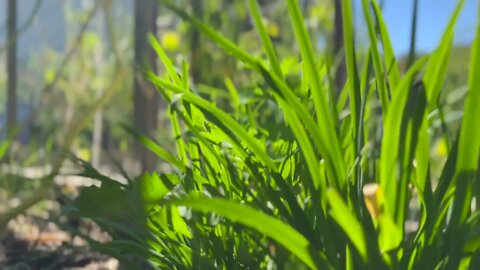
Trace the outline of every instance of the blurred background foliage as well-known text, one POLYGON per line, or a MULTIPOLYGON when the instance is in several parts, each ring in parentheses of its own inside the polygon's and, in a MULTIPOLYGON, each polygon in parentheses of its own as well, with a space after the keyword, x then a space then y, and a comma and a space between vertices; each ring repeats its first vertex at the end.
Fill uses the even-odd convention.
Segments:
MULTIPOLYGON (((87 110, 89 105, 102 94, 112 81, 119 56, 127 63, 133 63, 134 26, 133 1, 118 0, 114 1, 26 1, 18 0, 17 5, 18 46, 17 123, 21 128, 18 140, 18 152, 10 152, 13 158, 23 160, 32 153, 31 145, 41 146, 35 151, 43 152, 42 148, 50 138, 58 148, 66 129, 87 110)), ((250 84, 249 74, 237 76, 243 72, 242 65, 219 50, 217 46, 203 37, 199 33, 166 9, 159 7, 156 20, 157 34, 164 48, 173 56, 187 55, 190 62, 192 77, 200 91, 208 95, 207 85, 211 87, 225 88, 225 78, 231 78, 238 89, 242 89, 250 84)), ((132 87, 134 75, 133 65, 129 65, 127 74, 123 76, 114 96, 102 113, 101 125, 92 121, 75 140, 72 152, 87 160, 95 159, 108 164, 108 157, 102 152, 111 151, 120 159, 126 158, 133 144, 126 140, 117 124, 123 122, 131 124, 133 120, 132 87), (98 144, 94 139, 95 128, 101 129, 101 151, 93 150, 98 144), (93 152, 97 153, 98 157, 91 156, 93 152)), ((183 1, 178 3, 190 10, 201 19, 253 54, 261 55, 261 47, 252 23, 247 14, 247 7, 243 1, 183 1)), ((297 50, 289 22, 285 20, 286 6, 282 1, 261 1, 268 33, 274 41, 285 71, 293 73, 298 70, 296 58, 292 52, 297 50)), ((334 3, 328 0, 304 1, 302 5, 311 34, 318 40, 318 50, 326 52, 332 49, 334 3)), ((0 98, 0 135, 3 140, 7 137, 7 91, 2 91, 0 98)), ((5 63, 8 48, 6 23, 0 30, 1 49, 0 58, 5 63)), ((169 145, 170 132, 160 128, 157 135, 162 144, 169 145)), ((7 89, 6 64, 0 67, 0 88, 7 89)), ((6 3, 1 8, 2 18, 7 18, 6 3)), ((158 120, 162 121, 162 112, 166 108, 160 108, 158 120)), ((37 156, 37 163, 46 163, 42 158, 37 156)))
MULTIPOLYGON (((51 136, 54 146, 60 141, 66 130, 112 82, 119 55, 126 63, 133 63, 134 26, 133 1, 119 0, 88 1, 21 1, 17 3, 19 32, 18 37, 18 74, 22 74, 17 84, 17 121, 21 129, 19 138, 18 158, 23 159, 33 153, 29 145, 45 146, 51 136)), ((220 51, 217 46, 208 40, 165 8, 159 7, 156 20, 157 34, 164 48, 180 61, 180 55, 188 56, 193 80, 199 91, 208 96, 208 87, 225 88, 225 78, 230 78, 238 89, 248 88, 251 81, 250 76, 236 60, 220 51)), ((126 158, 133 144, 126 140, 118 123, 123 122, 131 124, 133 120, 132 87, 134 75, 133 65, 128 65, 129 72, 120 78, 119 89, 101 115, 101 124, 90 123, 75 140, 72 151, 87 160, 93 159, 108 163, 108 157, 102 152, 111 151, 120 159, 126 158), (101 129, 101 141, 93 143, 95 128, 101 129), (92 150, 100 145, 101 150, 92 150)), ((254 55, 261 55, 261 47, 244 2, 239 0, 229 1, 216 0, 208 1, 194 1, 180 0, 179 4, 189 10, 199 18, 254 55)), ((285 20, 286 6, 283 1, 260 1, 268 33, 273 40, 283 69, 288 73, 294 74, 298 69, 295 53, 297 49, 289 22, 285 20)), ((329 61, 339 60, 334 56, 335 4, 333 0, 302 0, 301 5, 309 31, 314 40, 318 41, 316 49, 320 55, 330 56, 329 61)), ((445 101, 455 99, 454 95, 449 99, 448 94, 466 83, 468 66, 464 64, 469 57, 468 46, 458 46, 453 49, 447 72, 448 76, 443 97, 445 101)), ((6 139, 7 92, 3 90, 0 95, 0 137, 6 139)), ((2 24, 0 35, 1 46, 0 59, 6 61, 7 45, 6 24, 2 24)), ((160 128, 156 133, 162 144, 170 145, 171 132, 160 128)), ((0 88, 7 89, 6 65, 0 65, 0 88)), ((357 41, 359 47, 367 47, 368 39, 361 36, 357 41)), ((1 8, 0 14, 6 15, 6 2, 1 8)), ((163 106, 159 112, 158 120, 162 121, 163 106)), ((213 97, 221 103, 221 97, 213 97)), ((365 31, 360 26, 358 32, 365 31)))

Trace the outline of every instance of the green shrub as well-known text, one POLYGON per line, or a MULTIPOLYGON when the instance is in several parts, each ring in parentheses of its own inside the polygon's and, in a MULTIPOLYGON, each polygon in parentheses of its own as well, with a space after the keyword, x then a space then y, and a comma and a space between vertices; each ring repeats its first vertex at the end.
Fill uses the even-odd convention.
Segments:
POLYGON ((362 0, 371 45, 361 69, 357 63, 353 34, 352 3, 342 0, 345 50, 348 80, 337 101, 330 78, 330 67, 315 56, 296 0, 287 0, 289 14, 301 55, 300 72, 294 74, 301 83, 294 84, 284 76, 293 72, 282 67, 262 22, 259 7, 255 0, 249 0, 250 13, 263 46, 266 59, 253 57, 202 22, 169 3, 164 4, 251 70, 252 88, 237 90, 232 82, 226 84, 231 96, 231 112, 219 109, 213 100, 205 99, 190 87, 186 62, 178 71, 154 37, 149 37, 167 72, 163 75, 145 73, 168 102, 170 121, 175 133, 177 153, 170 153, 151 140, 130 130, 135 137, 171 167, 171 173, 147 173, 125 185, 115 182, 83 162, 84 175, 101 180, 103 186, 86 188, 76 200, 71 214, 93 219, 112 235, 113 241, 104 244, 89 240, 93 247, 112 255, 134 268, 138 257, 161 269, 305 269, 474 269, 480 267, 480 242, 478 168, 480 145, 480 60, 480 26, 471 52, 470 78, 461 126, 456 137, 447 137, 447 162, 440 166, 440 179, 433 177, 431 149, 432 133, 447 136, 440 131, 430 132, 441 108, 438 101, 446 74, 446 67, 453 41, 453 28, 463 2, 459 3, 439 45, 431 55, 420 58, 401 76, 379 7, 374 0, 362 0))

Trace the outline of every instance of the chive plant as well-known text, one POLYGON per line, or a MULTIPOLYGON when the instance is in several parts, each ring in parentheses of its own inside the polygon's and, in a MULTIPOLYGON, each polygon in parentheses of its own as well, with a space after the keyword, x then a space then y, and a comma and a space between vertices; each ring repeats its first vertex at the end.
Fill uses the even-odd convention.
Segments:
MULTIPOLYGON (((429 269, 476 269, 480 267, 479 179, 480 125, 480 24, 476 25, 476 37, 471 49, 470 76, 461 125, 448 150, 448 157, 437 180, 432 174, 431 146, 433 122, 441 105, 438 101, 446 78, 446 68, 453 41, 455 23, 464 1, 459 1, 440 42, 434 52, 418 59, 402 74, 399 69, 381 11, 375 0, 361 0, 370 43, 361 66, 358 61, 360 55, 355 46, 352 4, 350 0, 342 0, 347 83, 336 101, 329 83, 329 65, 316 56, 297 1, 285 0, 301 58, 298 76, 302 83, 294 84, 285 78, 293 74, 282 66, 265 28, 258 1, 248 0, 250 15, 262 44, 265 58, 253 56, 204 23, 168 0, 162 3, 254 73, 250 88, 237 89, 233 80, 224 80, 232 102, 230 110, 221 109, 215 102, 196 92, 196 87, 190 83, 186 61, 177 69, 153 35, 149 39, 165 68, 165 74, 144 73, 169 104, 169 116, 176 140, 176 152, 169 152, 153 140, 126 128, 132 135, 172 168, 170 173, 148 172, 124 185, 100 174, 88 164, 80 161, 85 175, 102 181, 101 187, 84 188, 74 203, 70 214, 93 219, 112 235, 112 242, 99 243, 85 236, 93 247, 118 258, 133 268, 138 261, 123 254, 126 252, 162 269, 429 269), (415 228, 407 228, 408 221, 417 211, 415 228), (252 98, 246 102, 238 98, 246 93, 252 98)), ((226 91, 212 87, 209 91, 226 91)))

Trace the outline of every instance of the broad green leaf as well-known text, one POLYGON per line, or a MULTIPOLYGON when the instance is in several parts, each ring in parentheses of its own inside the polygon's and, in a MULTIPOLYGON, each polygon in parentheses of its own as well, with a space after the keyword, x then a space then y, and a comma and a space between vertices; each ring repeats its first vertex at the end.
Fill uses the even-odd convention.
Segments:
POLYGON ((158 230, 163 230, 165 234, 167 230, 172 232, 173 237, 176 237, 177 234, 190 238, 192 237, 190 230, 185 221, 180 214, 178 207, 169 205, 160 205, 159 207, 153 208, 149 213, 149 222, 151 222, 150 226, 152 226, 158 230))
POLYGON ((106 218, 112 220, 126 220, 132 209, 128 200, 128 191, 105 181, 100 187, 93 186, 82 188, 78 197, 74 201, 73 206, 76 211, 72 212, 73 216, 93 218, 106 218))
POLYGON ((137 178, 134 184, 139 193, 140 197, 145 205, 148 207, 149 205, 156 204, 164 198, 167 193, 171 191, 180 181, 179 177, 175 174, 160 175, 155 172, 151 173, 146 173, 141 176, 137 178))

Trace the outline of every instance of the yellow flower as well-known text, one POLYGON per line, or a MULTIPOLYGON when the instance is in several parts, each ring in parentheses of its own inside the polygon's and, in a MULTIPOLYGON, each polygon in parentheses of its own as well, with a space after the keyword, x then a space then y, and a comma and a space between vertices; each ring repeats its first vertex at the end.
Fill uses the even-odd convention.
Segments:
POLYGON ((270 36, 274 38, 276 38, 280 36, 280 31, 279 27, 276 23, 270 22, 267 27, 267 31, 270 36))
POLYGON ((77 152, 78 159, 79 158, 83 160, 88 161, 90 160, 91 153, 90 155, 90 150, 86 148, 80 148, 77 152))
POLYGON ((176 51, 179 49, 180 45, 181 39, 180 35, 176 32, 172 31, 166 31, 162 33, 161 38, 161 44, 164 49, 168 51, 176 51))
POLYGON ((445 157, 448 155, 448 151, 446 142, 444 138, 440 138, 436 143, 434 148, 435 150, 435 154, 439 157, 445 157))
POLYGON ((263 24, 266 29, 268 35, 273 38, 276 38, 280 36, 280 29, 277 23, 272 22, 265 18, 263 18, 262 21, 263 24))
POLYGON ((55 77, 55 72, 51 69, 47 69, 44 74, 44 78, 45 82, 50 84, 51 83, 52 83, 55 77))
POLYGON ((313 17, 322 18, 328 15, 329 10, 328 9, 327 5, 323 4, 316 4, 318 5, 314 5, 313 8, 310 9, 310 16, 313 17))

